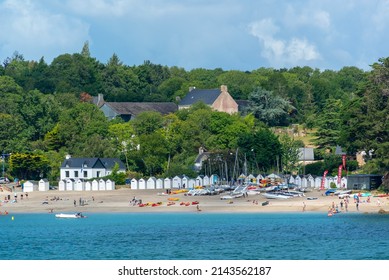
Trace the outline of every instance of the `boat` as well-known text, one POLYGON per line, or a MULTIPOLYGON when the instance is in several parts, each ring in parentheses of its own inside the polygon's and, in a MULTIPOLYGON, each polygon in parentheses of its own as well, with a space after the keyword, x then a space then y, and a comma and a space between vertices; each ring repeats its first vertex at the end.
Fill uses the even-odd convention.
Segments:
POLYGON ((263 203, 262 201, 262 206, 265 206, 269 204, 269 201, 264 201, 263 203))
POLYGON ((68 214, 60 213, 61 214, 56 214, 55 217, 58 218, 86 218, 86 216, 85 216, 81 213, 68 214))
POLYGON ((294 196, 288 195, 287 195, 281 192, 282 193, 272 192, 265 192, 267 193, 262 193, 262 194, 265 198, 272 199, 288 199, 293 197, 294 196))

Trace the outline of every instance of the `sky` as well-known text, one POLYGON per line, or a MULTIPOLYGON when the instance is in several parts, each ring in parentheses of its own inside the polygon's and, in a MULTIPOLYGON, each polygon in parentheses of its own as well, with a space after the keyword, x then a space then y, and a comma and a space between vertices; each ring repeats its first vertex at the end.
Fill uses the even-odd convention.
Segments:
POLYGON ((276 0, 0 0, 0 63, 17 52, 23 55, 26 60, 38 60, 43 57, 49 65, 58 55, 80 53, 85 42, 88 42, 91 56, 105 64, 115 53, 126 66, 141 65, 147 60, 153 63, 170 67, 175 66, 189 70, 197 68, 250 71, 263 67, 276 69, 308 66, 324 70, 338 70, 346 66, 354 66, 367 71, 371 69, 370 65, 389 55, 389 0, 296 0, 290 1, 276 0))

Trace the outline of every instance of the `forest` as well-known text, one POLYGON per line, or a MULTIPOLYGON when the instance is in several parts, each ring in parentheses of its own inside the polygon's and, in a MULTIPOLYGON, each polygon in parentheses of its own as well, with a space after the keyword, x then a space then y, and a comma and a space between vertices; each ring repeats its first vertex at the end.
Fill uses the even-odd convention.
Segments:
POLYGON ((337 144, 347 153, 348 169, 342 172, 385 174, 389 169, 389 58, 381 58, 371 64, 371 70, 366 71, 348 65, 337 71, 315 69, 305 66, 286 69, 259 68, 253 71, 224 70, 220 68, 186 70, 179 67, 168 67, 146 61, 141 65, 124 65, 115 53, 107 62, 100 62, 90 54, 88 43, 84 43, 80 53, 58 55, 49 65, 43 57, 38 61, 28 61, 17 52, 4 60, 0 66, 0 151, 2 155, 3 177, 31 179, 48 178, 52 181, 58 180, 59 168, 66 154, 76 157, 119 157, 126 165, 128 170, 127 177, 189 175, 216 173, 229 178, 236 176, 243 166, 254 174, 273 172, 322 175, 325 169, 335 176, 342 159, 334 153, 337 144), (91 97, 103 93, 105 101, 118 102, 177 102, 188 93, 189 86, 204 89, 218 88, 227 84, 228 91, 235 100, 245 100, 247 105, 243 111, 234 115, 213 111, 204 104, 199 103, 189 109, 163 116, 155 112, 144 112, 128 123, 117 119, 108 121, 100 109, 90 102, 91 97), (297 147, 315 146, 315 158, 320 161, 302 168, 298 163, 297 147), (294 138, 291 134, 275 132, 297 126, 313 135, 309 141, 294 138), (198 172, 192 168, 201 146, 212 154, 198 172), (358 166, 354 156, 360 151, 366 151, 365 166, 358 166))

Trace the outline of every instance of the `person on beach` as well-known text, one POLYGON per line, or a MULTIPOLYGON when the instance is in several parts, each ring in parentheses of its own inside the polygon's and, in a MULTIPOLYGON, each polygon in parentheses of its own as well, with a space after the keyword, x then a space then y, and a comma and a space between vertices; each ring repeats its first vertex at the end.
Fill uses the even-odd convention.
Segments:
POLYGON ((74 207, 76 207, 76 200, 74 200, 74 207))
POLYGON ((303 210, 301 211, 305 212, 306 208, 306 205, 304 201, 303 204, 303 210))
POLYGON ((356 202, 356 210, 359 211, 359 202, 356 202))

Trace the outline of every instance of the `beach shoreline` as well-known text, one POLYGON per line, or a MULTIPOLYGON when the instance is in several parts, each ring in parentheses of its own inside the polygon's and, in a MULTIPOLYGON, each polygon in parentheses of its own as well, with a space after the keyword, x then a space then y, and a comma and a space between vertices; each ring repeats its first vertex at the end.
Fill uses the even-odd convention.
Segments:
POLYGON ((267 199, 260 195, 251 195, 230 200, 222 200, 220 195, 188 196, 183 193, 178 194, 162 195, 163 190, 133 190, 126 187, 111 191, 63 191, 53 190, 42 192, 29 192, 27 198, 25 193, 17 192, 17 202, 13 202, 15 193, 4 191, 0 192, 0 214, 29 213, 73 213, 77 212, 88 213, 186 213, 190 212, 213 213, 268 213, 317 212, 328 213, 329 208, 335 205, 341 212, 360 213, 370 213, 389 212, 389 199, 385 197, 372 197, 368 203, 366 198, 362 198, 357 208, 353 198, 349 198, 348 211, 340 205, 341 200, 336 196, 325 196, 323 191, 314 190, 308 193, 303 197, 292 198, 283 200, 279 199, 267 199), (134 199, 148 206, 142 207, 133 203, 134 199), (173 205, 168 206, 169 198, 177 198, 173 205), (307 197, 314 197, 314 200, 308 200, 307 197), (266 201, 270 202, 266 205, 261 204, 266 201), (9 195, 11 198, 7 203, 7 199, 9 195))

